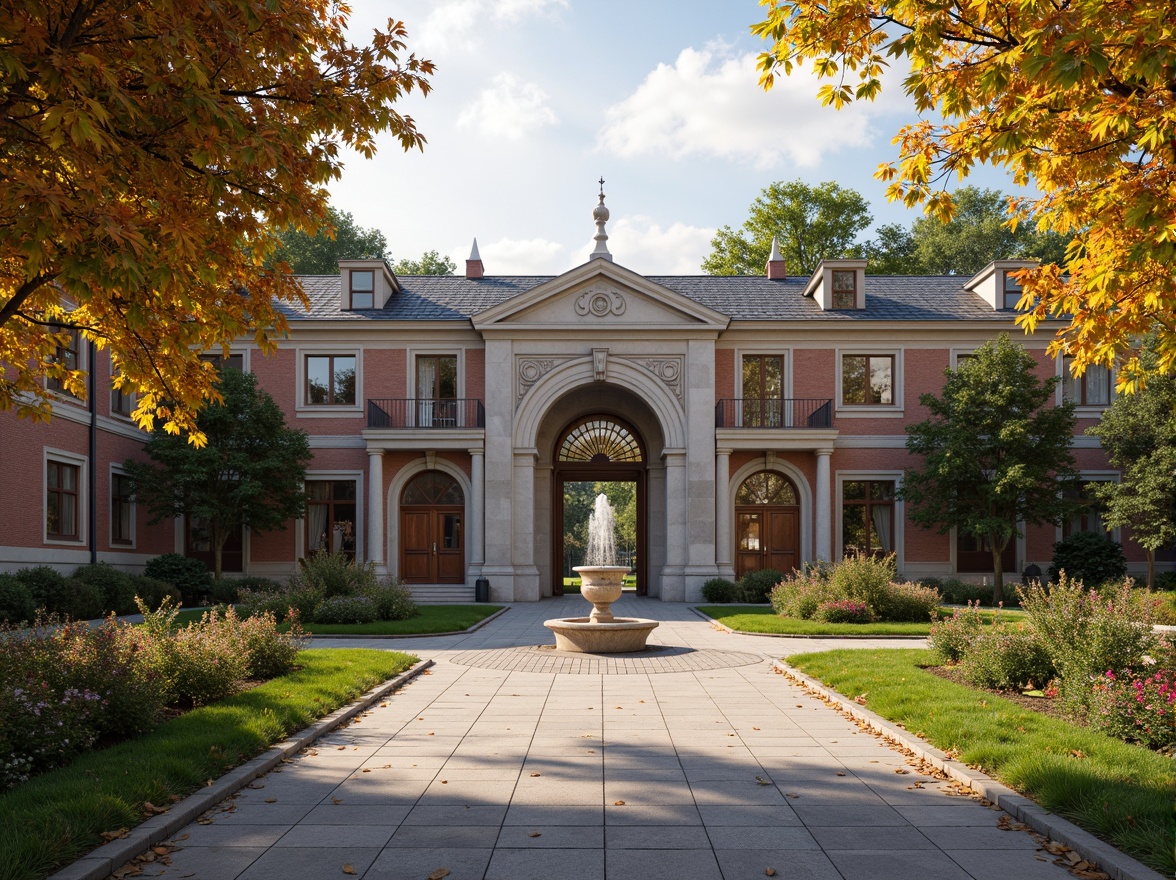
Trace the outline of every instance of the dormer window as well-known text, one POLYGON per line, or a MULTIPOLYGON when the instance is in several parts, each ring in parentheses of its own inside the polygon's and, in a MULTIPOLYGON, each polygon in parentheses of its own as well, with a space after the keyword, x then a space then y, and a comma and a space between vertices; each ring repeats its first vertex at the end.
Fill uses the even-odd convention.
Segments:
POLYGON ((857 273, 853 270, 832 270, 832 305, 834 310, 855 309, 857 305, 857 286, 856 281, 857 273))
POLYGON ((374 307, 375 281, 375 275, 374 270, 366 269, 354 269, 349 272, 350 284, 350 304, 352 309, 369 309, 374 307))
POLYGON ((1023 291, 1021 283, 1014 275, 1012 271, 1005 271, 1003 274, 1004 278, 1003 291, 1003 308, 1007 310, 1016 309, 1018 303, 1022 295, 1023 291))

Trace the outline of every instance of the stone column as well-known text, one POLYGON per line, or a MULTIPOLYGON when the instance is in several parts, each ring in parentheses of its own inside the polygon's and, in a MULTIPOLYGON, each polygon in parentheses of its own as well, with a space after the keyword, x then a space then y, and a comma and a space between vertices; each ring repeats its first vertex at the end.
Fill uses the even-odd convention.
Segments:
POLYGON ((716 564, 721 570, 732 569, 732 538, 731 533, 732 523, 729 488, 730 474, 730 457, 732 450, 727 448, 720 448, 716 450, 715 487, 716 564))
POLYGON ((468 449, 471 459, 471 495, 469 503, 469 522, 467 532, 469 536, 469 561, 471 566, 481 566, 484 561, 484 449, 480 447, 468 449))
POLYGON ((815 551, 818 560, 830 561, 832 557, 832 522, 830 464, 831 448, 818 448, 816 452, 816 471, 815 504, 814 516, 815 520, 815 551))
POLYGON ((513 460, 514 467, 513 494, 513 534, 511 560, 514 572, 514 601, 535 601, 539 599, 538 572, 534 564, 534 477, 537 452, 534 448, 521 448, 514 451, 513 460))
POLYGON ((383 488, 383 471, 382 467, 383 449, 369 449, 368 501, 367 510, 367 559, 373 563, 378 571, 382 573, 386 571, 385 554, 386 541, 384 521, 385 502, 383 488))
POLYGON ((662 453, 665 465, 666 501, 666 562, 663 568, 661 597, 663 601, 685 602, 685 570, 689 552, 688 541, 688 479, 686 453, 685 449, 667 449, 662 453))

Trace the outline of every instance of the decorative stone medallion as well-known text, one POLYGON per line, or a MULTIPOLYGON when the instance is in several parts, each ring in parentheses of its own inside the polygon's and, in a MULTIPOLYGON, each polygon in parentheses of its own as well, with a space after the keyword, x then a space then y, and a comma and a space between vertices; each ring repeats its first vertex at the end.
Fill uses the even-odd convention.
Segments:
POLYGON ((618 316, 624 314, 626 307, 626 302, 619 290, 609 287, 593 286, 584 291, 575 301, 574 310, 579 316, 587 316, 604 317, 611 314, 618 316))
POLYGON ((681 356, 660 357, 648 357, 626 358, 630 362, 650 372, 672 391, 681 403, 684 399, 682 384, 683 360, 681 356))
POLYGON ((517 384, 516 403, 521 400, 534 384, 555 367, 565 362, 567 358, 549 358, 543 357, 533 358, 529 357, 517 359, 517 384))

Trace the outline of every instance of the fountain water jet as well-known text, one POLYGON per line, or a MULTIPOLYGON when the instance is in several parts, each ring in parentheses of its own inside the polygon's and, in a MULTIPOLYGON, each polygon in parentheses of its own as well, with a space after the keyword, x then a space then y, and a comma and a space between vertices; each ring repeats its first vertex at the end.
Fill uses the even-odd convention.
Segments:
POLYGON ((649 633, 658 626, 658 622, 648 619, 614 617, 610 607, 622 594, 624 576, 629 570, 627 566, 616 565, 614 512, 604 493, 598 495, 589 518, 586 565, 572 568, 581 576, 581 595, 594 606, 589 617, 553 619, 543 623, 556 635, 556 649, 584 653, 629 653, 644 650, 649 633))

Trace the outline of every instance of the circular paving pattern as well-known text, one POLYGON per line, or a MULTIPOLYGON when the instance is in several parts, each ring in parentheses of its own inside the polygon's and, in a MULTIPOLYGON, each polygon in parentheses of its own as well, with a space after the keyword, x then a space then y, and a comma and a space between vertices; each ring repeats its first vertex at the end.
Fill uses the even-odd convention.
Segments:
POLYGON ((593 655, 556 650, 552 644, 463 651, 446 656, 447 660, 462 666, 513 671, 565 674, 652 674, 690 672, 737 667, 766 662, 765 656, 749 653, 712 650, 699 650, 683 647, 650 645, 645 651, 628 654, 593 655))

